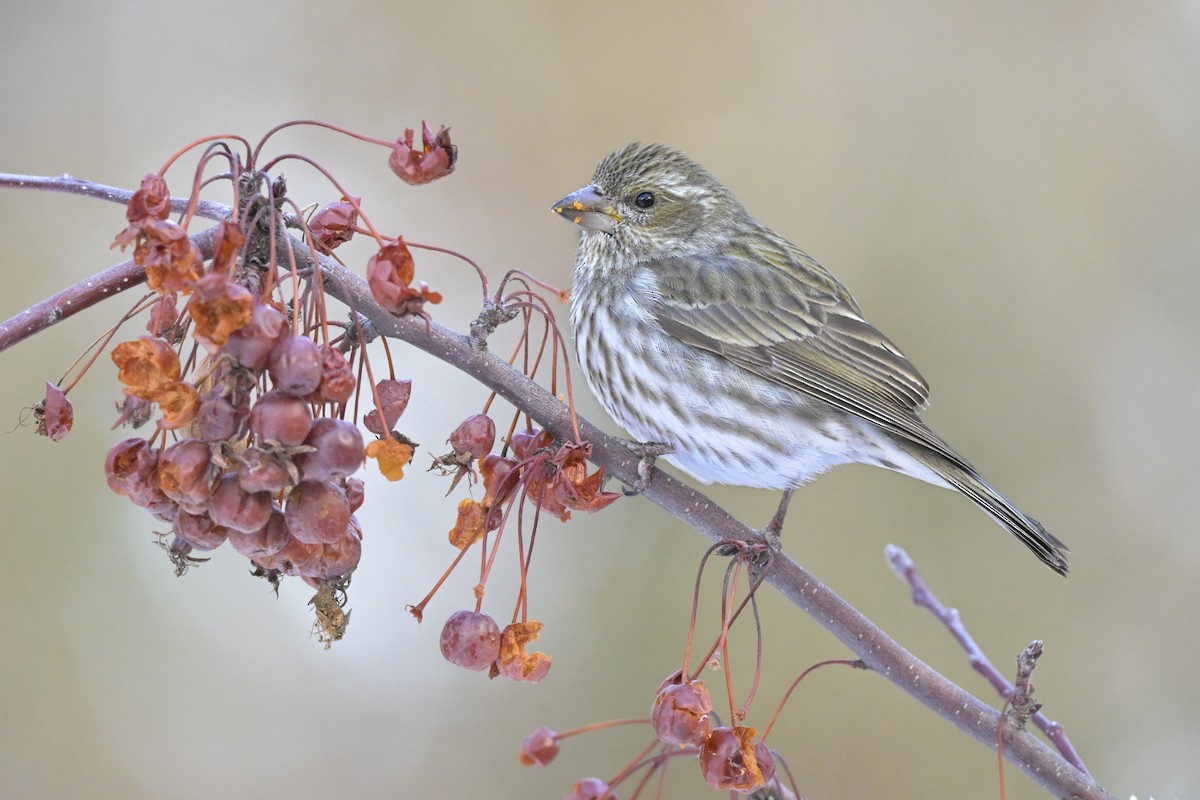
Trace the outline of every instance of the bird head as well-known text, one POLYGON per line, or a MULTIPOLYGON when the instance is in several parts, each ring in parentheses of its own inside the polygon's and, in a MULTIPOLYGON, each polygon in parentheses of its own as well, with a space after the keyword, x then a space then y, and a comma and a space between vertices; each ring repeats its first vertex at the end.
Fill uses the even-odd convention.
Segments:
POLYGON ((663 145, 634 143, 609 155, 600 163, 589 184, 552 205, 551 210, 580 227, 585 238, 601 238, 600 246, 622 250, 640 260, 685 255, 691 252, 709 251, 735 235, 740 223, 749 218, 737 199, 702 167, 681 153, 663 145))

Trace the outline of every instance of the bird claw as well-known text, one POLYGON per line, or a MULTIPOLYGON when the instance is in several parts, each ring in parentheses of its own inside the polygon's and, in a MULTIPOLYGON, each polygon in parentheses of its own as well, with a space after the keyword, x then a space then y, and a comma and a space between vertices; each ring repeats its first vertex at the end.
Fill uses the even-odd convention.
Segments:
POLYGON ((628 440, 622 440, 622 444, 632 453, 640 458, 637 467, 638 477, 632 486, 623 489, 624 496, 633 496, 643 493, 649 485, 657 458, 661 456, 674 452, 674 447, 668 444, 657 442, 639 442, 628 440))

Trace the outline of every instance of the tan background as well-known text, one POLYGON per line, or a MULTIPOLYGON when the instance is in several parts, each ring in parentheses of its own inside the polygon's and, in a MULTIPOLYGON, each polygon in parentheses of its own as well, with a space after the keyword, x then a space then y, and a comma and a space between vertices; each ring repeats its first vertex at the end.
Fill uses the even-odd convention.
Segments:
MULTIPOLYGON (((495 277, 516 266, 566 284, 575 235, 546 211, 549 203, 585 182, 601 155, 638 137, 682 147, 730 185, 757 216, 813 252, 847 282, 872 320, 905 349, 935 387, 930 422, 1075 551, 1071 579, 1057 579, 963 499, 883 471, 846 467, 806 488, 792 506, 787 549, 919 655, 985 698, 991 696, 938 626, 914 608, 881 559, 885 543, 904 545, 994 658, 1005 665, 1033 637, 1047 642, 1036 686, 1050 716, 1064 723, 1091 770, 1118 796, 1194 797, 1200 784, 1197 621, 1200 335, 1194 312, 1200 283, 1200 13, 1195 3, 1084 2, 679 4, 213 3, 35 3, 7 8, 0 36, 0 170, 80 176, 130 187, 184 143, 211 132, 258 136, 278 121, 311 116, 386 138, 423 119, 453 125, 462 165, 449 181, 411 190, 389 177, 384 151, 311 129, 281 135, 273 152, 307 152, 343 178, 389 230, 470 253, 495 277)), ((442 592, 422 627, 405 615, 448 561, 453 501, 437 499, 445 484, 415 468, 402 484, 368 486, 366 558, 353 584, 350 638, 327 654, 309 637, 305 587, 287 584, 277 602, 230 551, 178 581, 151 540, 151 518, 105 490, 100 470, 117 390, 106 360, 75 393, 77 430, 57 447, 22 430, 1 434, 0 781, 9 797, 559 797, 582 775, 610 775, 644 743, 645 731, 607 732, 572 741, 554 766, 535 772, 515 763, 519 738, 542 722, 556 728, 642 713, 681 653, 692 579, 704 542, 643 500, 629 500, 596 517, 542 530, 531 593, 555 670, 539 688, 489 681, 442 664, 436 649, 440 620, 468 602, 469 568, 442 592)), ((995 758, 874 676, 844 670, 819 673, 796 694, 772 742, 789 757, 805 794, 819 798, 996 797, 995 758)), ((123 209, 74 197, 4 191, 3 316, 116 259, 107 248, 123 209)), ((0 413, 6 430, 128 302, 124 297, 0 356, 0 413)), ((846 654, 822 629, 772 597, 764 601, 768 672, 751 721, 761 726, 789 680, 810 662, 846 654)), ((484 395, 432 359, 403 352, 400 368, 417 379, 405 430, 431 451, 484 395)), ((449 295, 437 318, 461 330, 477 297, 466 269, 448 258, 423 256, 421 274, 449 295)), ((721 487, 713 496, 751 523, 762 524, 776 496, 721 487)), ((312 172, 296 162, 283 169, 301 203, 334 199, 312 172)), ((512 552, 487 602, 498 618, 510 613, 512 552)), ((698 796, 691 767, 674 767, 666 796, 698 796)), ((1043 796, 1010 769, 1009 798, 1043 796)), ((614 429, 588 397, 580 408, 614 429)), ((171 181, 185 186, 190 162, 171 181)))

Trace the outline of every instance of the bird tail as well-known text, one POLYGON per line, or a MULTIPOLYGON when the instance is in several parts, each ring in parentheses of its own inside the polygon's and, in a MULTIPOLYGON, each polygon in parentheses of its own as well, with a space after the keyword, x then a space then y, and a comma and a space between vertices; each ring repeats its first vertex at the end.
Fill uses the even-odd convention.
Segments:
POLYGON ((955 463, 936 454, 928 454, 924 460, 948 483, 968 497, 1031 550, 1040 560, 1057 573, 1065 576, 1069 570, 1066 555, 1069 551, 1065 544, 1052 535, 1036 520, 1022 512, 988 483, 966 462, 955 463))

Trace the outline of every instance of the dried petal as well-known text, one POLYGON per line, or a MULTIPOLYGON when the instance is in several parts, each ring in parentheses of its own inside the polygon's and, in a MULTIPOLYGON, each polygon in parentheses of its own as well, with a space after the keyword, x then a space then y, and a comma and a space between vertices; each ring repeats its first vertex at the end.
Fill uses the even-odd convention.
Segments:
POLYGON ((384 436, 390 432, 406 408, 411 395, 411 380, 398 381, 389 379, 383 379, 375 386, 383 416, 382 424, 377 410, 373 410, 367 413, 363 419, 363 425, 369 431, 379 436, 384 436))
POLYGON ((467 497, 459 503, 457 511, 457 518, 454 526, 449 533, 449 540, 451 545, 461 550, 465 549, 480 539, 485 533, 486 514, 483 505, 467 497))
POLYGON ((222 221, 213 242, 214 252, 211 264, 211 271, 229 276, 237 261, 237 257, 245 243, 246 239, 245 234, 237 224, 227 221, 222 221))
POLYGON ((161 296, 151 308, 150 316, 146 326, 147 332, 152 336, 166 338, 172 338, 167 335, 174 327, 179 317, 177 306, 177 294, 173 292, 161 296))
POLYGON ((55 384, 47 382, 45 399, 40 403, 37 424, 37 433, 48 437, 54 442, 61 441, 70 431, 73 424, 73 406, 61 389, 55 384))

